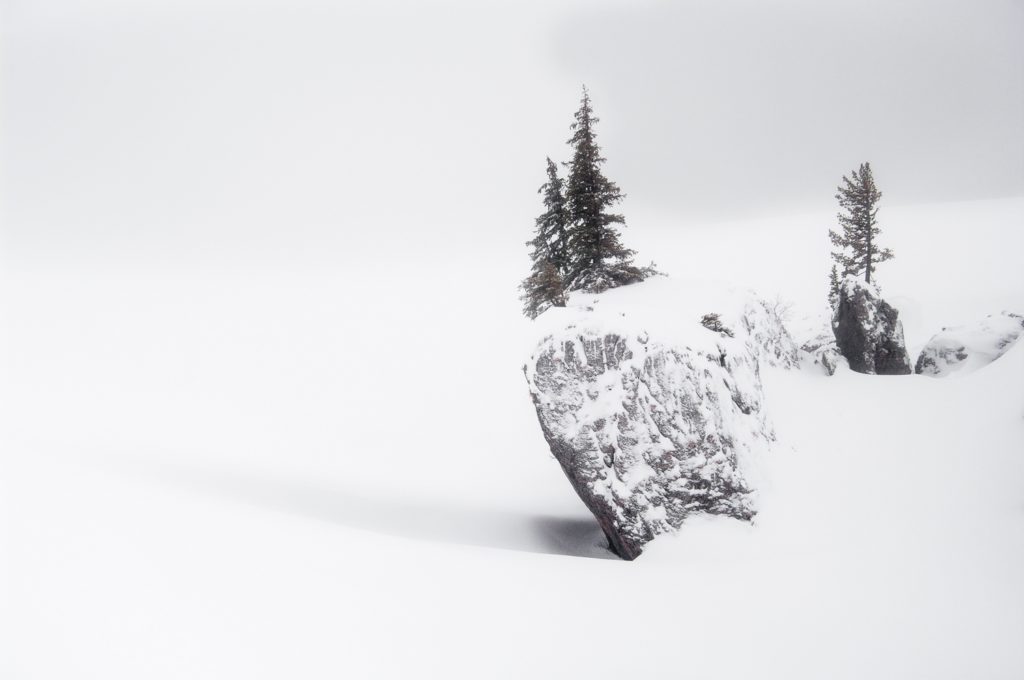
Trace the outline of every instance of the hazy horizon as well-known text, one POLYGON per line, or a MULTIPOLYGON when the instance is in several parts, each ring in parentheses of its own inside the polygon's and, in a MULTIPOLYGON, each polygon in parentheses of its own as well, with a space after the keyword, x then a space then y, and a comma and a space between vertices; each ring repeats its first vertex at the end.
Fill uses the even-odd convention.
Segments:
POLYGON ((12 252, 190 253, 208 247, 316 250, 379 249, 381 237, 412 255, 432 244, 464 248, 517 247, 530 233, 547 156, 566 161, 569 127, 584 81, 592 92, 608 174, 628 196, 623 208, 632 229, 648 214, 678 223, 715 222, 831 209, 836 183, 861 161, 871 161, 887 206, 1024 195, 1024 7, 1020 2, 771 3, 735 0, 724 3, 389 3, 382 5, 76 2, 5 3, 3 38, 3 240, 12 252))

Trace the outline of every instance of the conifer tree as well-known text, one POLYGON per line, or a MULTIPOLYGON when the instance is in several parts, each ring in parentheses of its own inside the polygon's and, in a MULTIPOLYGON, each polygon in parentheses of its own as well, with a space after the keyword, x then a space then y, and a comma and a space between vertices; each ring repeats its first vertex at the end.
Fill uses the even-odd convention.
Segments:
POLYGON ((833 264, 830 274, 829 281, 829 285, 828 300, 831 308, 835 310, 838 304, 840 293, 840 281, 837 270, 837 267, 833 264))
POLYGON ((836 215, 843 232, 829 231, 832 244, 839 250, 832 252, 833 259, 842 267, 843 275, 863 275, 869 284, 876 265, 893 257, 892 251, 878 247, 877 241, 880 231, 877 225, 878 203, 882 195, 875 183, 869 163, 864 163, 848 177, 844 175, 835 195, 842 210, 836 215))
POLYGON ((620 235, 615 225, 625 225, 624 216, 609 212, 610 208, 620 202, 623 196, 617 185, 605 177, 600 168, 605 161, 595 140, 594 125, 599 119, 594 116, 588 92, 584 86, 580 108, 575 114, 575 121, 572 126, 573 136, 567 141, 573 148, 565 194, 568 219, 567 257, 568 265, 565 275, 566 289, 594 292, 643 280, 648 272, 633 265, 632 258, 635 253, 621 244, 620 235))
POLYGON ((537 191, 543 195, 545 210, 536 220, 536 233, 534 239, 527 243, 535 248, 531 256, 535 260, 539 257, 544 257, 553 264, 560 275, 565 275, 568 265, 566 257, 566 233, 567 221, 566 200, 564 194, 564 182, 558 175, 557 165, 547 157, 547 181, 537 191))
POLYGON ((521 299, 524 303, 524 314, 530 318, 534 318, 551 306, 564 306, 566 301, 563 276, 567 268, 566 252, 566 213, 562 179, 558 176, 556 164, 548 157, 547 162, 547 180, 537 192, 543 195, 545 210, 535 221, 535 237, 526 244, 532 246, 530 256, 533 262, 531 273, 519 287, 523 292, 521 299))
POLYGON ((550 307, 564 307, 566 302, 563 280, 554 264, 549 260, 543 258, 536 260, 530 275, 520 286, 523 293, 520 298, 524 302, 523 313, 532 320, 550 307))

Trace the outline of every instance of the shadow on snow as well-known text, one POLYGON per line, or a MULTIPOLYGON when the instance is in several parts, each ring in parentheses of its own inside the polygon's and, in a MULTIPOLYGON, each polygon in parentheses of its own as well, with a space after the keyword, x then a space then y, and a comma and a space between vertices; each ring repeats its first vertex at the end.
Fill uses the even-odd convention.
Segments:
POLYGON ((264 508, 342 525, 352 528, 411 539, 539 553, 602 559, 616 559, 595 519, 591 516, 557 517, 475 507, 444 501, 408 500, 362 495, 349 489, 335 488, 315 483, 260 475, 250 472, 232 472, 189 466, 164 460, 116 456, 106 458, 105 468, 148 478, 154 481, 264 508))

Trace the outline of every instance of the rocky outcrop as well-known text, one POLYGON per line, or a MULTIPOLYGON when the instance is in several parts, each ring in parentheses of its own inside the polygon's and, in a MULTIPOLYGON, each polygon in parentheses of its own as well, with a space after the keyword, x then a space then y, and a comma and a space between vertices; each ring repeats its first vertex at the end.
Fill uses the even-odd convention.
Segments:
POLYGON ((915 373, 937 377, 946 376, 955 372, 969 372, 996 360, 1024 335, 1024 316, 1003 311, 1001 314, 991 315, 974 324, 945 328, 929 340, 918 357, 915 367, 915 373))
POLYGON ((776 367, 793 368, 799 366, 799 353, 797 345, 788 332, 777 304, 773 304, 759 298, 755 298, 748 301, 739 320, 748 349, 756 356, 760 363, 776 367))
POLYGON ((852 276, 847 276, 841 287, 839 301, 832 322, 837 347, 841 355, 847 359, 851 370, 861 373, 885 375, 902 375, 911 373, 911 368, 905 345, 902 325, 898 317, 898 311, 881 298, 877 287, 852 276))
POLYGON ((775 437, 762 409, 761 360, 778 365, 796 365, 798 351, 782 325, 766 307, 755 303, 732 317, 735 337, 699 326, 699 316, 692 320, 693 343, 661 342, 641 330, 608 329, 608 325, 585 317, 544 338, 524 368, 541 428, 551 450, 577 493, 597 519, 615 553, 626 559, 635 559, 651 539, 677 528, 690 513, 704 512, 748 520, 756 513, 747 472, 752 457, 766 450, 775 437))

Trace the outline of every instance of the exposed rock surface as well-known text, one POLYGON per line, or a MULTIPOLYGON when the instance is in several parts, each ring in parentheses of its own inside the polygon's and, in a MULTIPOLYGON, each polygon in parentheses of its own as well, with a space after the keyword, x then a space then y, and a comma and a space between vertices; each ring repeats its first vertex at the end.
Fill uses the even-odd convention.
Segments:
POLYGON ((545 439, 577 493, 596 517, 616 554, 634 560, 652 538, 677 528, 690 513, 707 512, 748 520, 755 512, 748 470, 752 457, 766 450, 775 436, 762 408, 761 362, 781 366, 796 366, 799 352, 779 319, 765 304, 754 301, 727 318, 735 338, 699 326, 700 315, 676 321, 693 342, 682 342, 680 334, 657 338, 635 323, 608 323, 620 315, 603 315, 589 307, 541 341, 524 369, 545 439))
POLYGON ((881 298, 877 287, 853 276, 849 276, 842 282, 838 306, 831 322, 839 353, 847 359, 851 370, 861 373, 885 375, 902 375, 911 373, 911 367, 905 345, 902 324, 899 320, 898 311, 881 298))
POLYGON ((915 373, 939 377, 948 375, 954 372, 969 372, 994 361, 1004 354, 1024 333, 1024 316, 1003 311, 999 314, 991 315, 974 324, 945 328, 929 340, 918 357, 915 367, 915 373))

